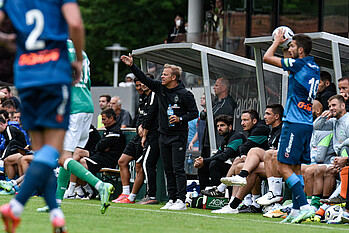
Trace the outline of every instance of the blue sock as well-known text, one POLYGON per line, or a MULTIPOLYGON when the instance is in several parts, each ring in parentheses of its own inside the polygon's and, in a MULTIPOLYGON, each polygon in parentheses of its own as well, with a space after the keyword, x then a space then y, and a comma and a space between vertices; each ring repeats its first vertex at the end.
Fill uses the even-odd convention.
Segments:
POLYGON ((302 175, 297 175, 297 176, 299 179, 301 183, 303 190, 305 185, 304 183, 304 179, 302 175))
POLYGON ((303 190, 301 182, 299 178, 294 172, 290 177, 287 178, 286 183, 291 190, 292 192, 292 196, 294 209, 299 208, 304 205, 308 204, 306 197, 303 190))
POLYGON ((48 178, 48 174, 52 173, 52 168, 47 165, 37 162, 33 161, 29 167, 26 173, 24 181, 20 191, 16 196, 15 199, 21 203, 21 204, 25 205, 25 204, 31 196, 35 190, 43 191, 44 189, 43 188, 47 182, 46 182, 48 178))
MULTIPOLYGON (((36 190, 42 193, 46 192, 50 193, 46 188, 47 184, 50 188, 51 184, 46 181, 51 180, 51 174, 53 174, 53 170, 58 164, 57 160, 59 156, 59 152, 53 147, 49 145, 44 145, 41 149, 36 152, 33 160, 26 173, 24 181, 20 191, 16 197, 15 197, 17 201, 24 205, 28 200, 35 190, 36 190)), ((50 200, 51 206, 55 206, 51 202, 50 200)), ((50 194, 48 194, 48 198, 50 198, 50 194)))
POLYGON ((43 191, 44 198, 50 210, 57 208, 56 195, 57 180, 55 176, 53 171, 47 174, 47 178, 46 184, 43 191))

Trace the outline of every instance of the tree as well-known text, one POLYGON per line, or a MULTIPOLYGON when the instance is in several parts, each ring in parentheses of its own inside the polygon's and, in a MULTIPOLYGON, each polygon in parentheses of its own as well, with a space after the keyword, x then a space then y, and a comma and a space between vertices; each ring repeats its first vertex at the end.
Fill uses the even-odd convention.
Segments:
MULTIPOLYGON (((174 24, 174 19, 177 13, 187 15, 187 0, 93 0, 80 0, 79 2, 86 30, 86 51, 91 61, 91 76, 93 85, 112 85, 113 75, 113 64, 111 58, 112 56, 110 51, 106 51, 105 47, 110 46, 114 43, 119 43, 130 50, 125 52, 126 55, 134 49, 157 44, 162 43, 167 36, 168 29, 174 24)), ((119 80, 121 81, 129 71, 127 67, 121 64, 119 68, 119 80)))

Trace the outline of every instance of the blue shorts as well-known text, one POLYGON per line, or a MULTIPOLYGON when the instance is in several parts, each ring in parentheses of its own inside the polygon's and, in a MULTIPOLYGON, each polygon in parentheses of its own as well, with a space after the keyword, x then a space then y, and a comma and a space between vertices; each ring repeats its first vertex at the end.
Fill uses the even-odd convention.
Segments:
POLYGON ((69 124, 70 104, 70 86, 66 84, 56 84, 58 85, 53 85, 34 87, 19 89, 18 92, 20 99, 22 103, 22 113, 21 118, 24 129, 29 130, 43 130, 44 128, 67 129, 69 124))
POLYGON ((283 125, 279 143, 277 159, 279 162, 287 164, 299 165, 303 163, 308 164, 311 162, 310 157, 310 142, 313 130, 313 126, 309 125, 296 123, 284 122, 283 125))

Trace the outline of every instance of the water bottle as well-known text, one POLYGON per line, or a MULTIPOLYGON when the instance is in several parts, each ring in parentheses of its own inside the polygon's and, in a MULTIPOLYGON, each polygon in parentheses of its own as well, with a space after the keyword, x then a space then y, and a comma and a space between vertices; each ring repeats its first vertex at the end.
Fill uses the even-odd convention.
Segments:
MULTIPOLYGON (((174 115, 174 112, 170 103, 169 106, 167 110, 168 120, 168 122, 170 117, 170 116, 174 115)), ((169 128, 170 127, 172 127, 176 124, 172 123, 171 125, 169 121, 169 128)))
POLYGON ((188 155, 187 164, 187 170, 189 174, 192 174, 193 172, 193 165, 192 154, 190 154, 188 155))
POLYGON ((193 188, 193 192, 192 197, 195 197, 193 198, 198 197, 199 194, 198 193, 196 190, 196 188, 193 188))

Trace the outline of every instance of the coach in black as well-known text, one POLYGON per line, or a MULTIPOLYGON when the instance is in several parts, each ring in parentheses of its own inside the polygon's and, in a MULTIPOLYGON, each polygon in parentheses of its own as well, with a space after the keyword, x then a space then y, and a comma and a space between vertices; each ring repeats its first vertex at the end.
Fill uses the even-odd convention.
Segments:
POLYGON ((133 64, 133 59, 130 54, 129 56, 122 56, 121 59, 125 64, 129 66, 138 79, 157 94, 159 109, 159 129, 160 135, 159 139, 160 151, 166 175, 169 200, 161 209, 180 210, 186 210, 185 200, 186 190, 186 176, 184 168, 184 163, 188 132, 188 121, 195 119, 198 115, 198 111, 194 97, 192 93, 184 88, 184 84, 179 80, 182 70, 179 66, 165 64, 160 81, 154 80, 148 77, 133 64), (167 117, 167 110, 170 105, 173 110, 173 115, 167 117))

